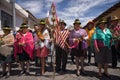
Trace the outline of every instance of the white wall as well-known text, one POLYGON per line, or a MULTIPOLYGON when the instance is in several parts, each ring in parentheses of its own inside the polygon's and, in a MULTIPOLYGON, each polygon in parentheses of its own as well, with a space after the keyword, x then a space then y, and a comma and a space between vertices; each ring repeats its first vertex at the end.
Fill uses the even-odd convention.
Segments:
MULTIPOLYGON (((22 8, 22 7, 17 4, 15 4, 16 12, 16 24, 15 22, 16 26, 16 27, 20 27, 24 20, 23 19, 28 17, 28 13, 23 9, 22 8)), ((5 1, 3 0, 4 1, 0 0, 1 4, 0 5, 0 33, 1 31, 1 10, 2 10, 7 13, 11 15, 12 15, 12 8, 10 2, 9 4, 9 0, 8 1, 6 0, 5 1), (6 3, 6 1, 7 1, 7 2, 6 3)))
POLYGON ((16 27, 20 27, 23 22, 23 18, 21 16, 17 15, 16 16, 16 27))

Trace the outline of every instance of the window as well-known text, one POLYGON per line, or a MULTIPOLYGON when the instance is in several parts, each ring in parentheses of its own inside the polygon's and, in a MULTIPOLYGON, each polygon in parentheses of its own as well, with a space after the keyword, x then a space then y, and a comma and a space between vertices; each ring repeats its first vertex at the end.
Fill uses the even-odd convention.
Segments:
POLYGON ((11 15, 3 11, 1 11, 1 25, 2 29, 4 26, 8 26, 12 27, 13 25, 13 20, 11 15))

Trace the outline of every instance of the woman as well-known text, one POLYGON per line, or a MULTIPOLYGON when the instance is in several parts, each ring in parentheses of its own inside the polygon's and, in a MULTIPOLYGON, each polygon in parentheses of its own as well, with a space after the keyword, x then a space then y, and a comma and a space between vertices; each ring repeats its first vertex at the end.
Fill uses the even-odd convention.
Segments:
POLYGON ((10 33, 11 29, 9 26, 5 26, 3 29, 4 34, 1 36, 1 42, 2 42, 4 43, 0 45, 0 54, 2 61, 1 66, 2 64, 2 76, 5 76, 6 74, 6 68, 8 63, 8 77, 11 73, 11 66, 12 56, 13 48, 14 38, 13 34, 10 33))
MULTIPOLYGON (((88 65, 90 65, 91 59, 91 54, 94 53, 93 46, 91 45, 92 37, 93 34, 95 30, 95 26, 94 22, 90 20, 87 24, 86 27, 86 29, 85 29, 88 35, 87 43, 88 47, 87 49, 88 51, 88 65)), ((95 55, 94 56, 95 58, 95 55)))
POLYGON ((102 71, 101 73, 102 64, 104 67, 104 73, 107 77, 109 75, 108 72, 108 63, 112 62, 111 61, 110 47, 111 39, 112 35, 109 29, 107 27, 106 29, 106 24, 104 23, 107 23, 103 20, 100 20, 98 23, 98 25, 95 31, 95 33, 94 33, 92 38, 94 43, 95 52, 96 54, 95 53, 96 57, 95 55, 95 60, 98 65, 99 70, 98 74, 101 79, 102 75, 102 71))
POLYGON ((40 57, 41 66, 41 68, 42 66, 41 71, 42 76, 45 72, 45 59, 47 58, 49 51, 49 40, 50 38, 49 33, 46 27, 45 22, 46 21, 42 20, 40 22, 40 27, 38 32, 37 30, 38 41, 37 39, 37 44, 39 44, 39 48, 37 50, 36 55, 39 59, 40 57))
POLYGON ((81 61, 81 74, 85 74, 84 69, 84 65, 83 67, 84 61, 84 55, 85 57, 84 49, 88 48, 87 47, 86 42, 87 36, 87 32, 83 29, 81 28, 80 24, 81 24, 79 20, 80 19, 76 19, 74 23, 73 22, 74 26, 74 31, 73 29, 70 33, 69 41, 70 39, 70 44, 71 46, 75 44, 77 45, 73 47, 72 46, 71 52, 76 58, 76 62, 77 72, 76 73, 78 77, 80 75, 79 62, 79 58, 81 61))
POLYGON ((35 24, 34 26, 34 30, 33 35, 35 47, 34 48, 34 54, 35 66, 38 66, 38 57, 36 57, 36 52, 39 47, 38 41, 38 37, 37 34, 39 31, 39 26, 35 24))
POLYGON ((16 34, 16 37, 14 45, 14 50, 15 48, 14 53, 14 57, 17 58, 17 55, 21 66, 22 71, 21 72, 22 75, 24 73, 29 74, 29 60, 32 59, 33 59, 33 54, 34 44, 33 37, 31 32, 29 32, 28 27, 25 23, 23 23, 20 28, 22 30, 16 34), (26 65, 26 70, 24 66, 26 65))

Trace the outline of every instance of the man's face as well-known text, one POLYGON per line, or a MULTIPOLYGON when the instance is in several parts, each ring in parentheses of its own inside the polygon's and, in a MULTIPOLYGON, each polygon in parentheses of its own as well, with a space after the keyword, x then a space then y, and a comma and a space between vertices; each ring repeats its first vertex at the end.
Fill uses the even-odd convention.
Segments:
POLYGON ((80 24, 74 24, 74 28, 75 30, 79 30, 80 28, 80 24))
POLYGON ((65 29, 65 26, 62 22, 60 25, 60 29, 63 30, 65 29))

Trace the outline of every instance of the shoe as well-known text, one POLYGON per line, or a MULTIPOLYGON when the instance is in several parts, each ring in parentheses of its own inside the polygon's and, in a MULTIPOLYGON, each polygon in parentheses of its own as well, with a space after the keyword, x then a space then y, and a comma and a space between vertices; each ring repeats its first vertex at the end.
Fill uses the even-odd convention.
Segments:
POLYGON ((89 66, 92 66, 90 65, 92 64, 88 63, 89 66))
POLYGON ((98 78, 101 80, 102 79, 102 75, 98 75, 98 78))
POLYGON ((113 69, 117 68, 115 67, 117 66, 112 66, 113 69))
POLYGON ((75 64, 74 60, 73 62, 72 60, 72 64, 75 64))
POLYGON ((7 75, 7 73, 3 73, 2 76, 3 77, 7 75))
POLYGON ((27 72, 24 74, 29 75, 30 75, 30 72, 27 72))
POLYGON ((103 75, 109 78, 110 78, 109 74, 106 74, 104 71, 103 75))
POLYGON ((61 70, 62 69, 56 69, 56 71, 58 74, 61 70))
POLYGON ((23 74, 27 71, 23 70, 25 71, 21 71, 20 74, 23 74))
POLYGON ((67 70, 66 69, 62 69, 63 72, 67 72, 67 70))
POLYGON ((84 70, 80 70, 80 74, 83 75, 87 75, 85 71, 84 70))

